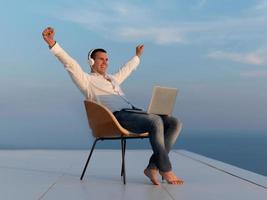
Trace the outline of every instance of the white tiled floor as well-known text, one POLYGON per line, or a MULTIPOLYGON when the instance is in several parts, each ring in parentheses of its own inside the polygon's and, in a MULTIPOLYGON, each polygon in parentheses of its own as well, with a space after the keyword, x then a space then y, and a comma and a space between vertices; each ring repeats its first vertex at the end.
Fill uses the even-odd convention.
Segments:
POLYGON ((218 200, 223 199, 251 199, 256 200, 260 199, 267 200, 267 189, 243 180, 224 172, 229 171, 263 185, 267 187, 267 177, 259 175, 186 151, 178 150, 171 152, 170 156, 173 164, 173 168, 177 175, 185 180, 185 184, 181 186, 174 186, 164 183, 158 187, 151 185, 149 181, 143 174, 143 170, 146 166, 151 151, 137 150, 126 150, 127 185, 123 185, 120 176, 120 172, 121 152, 117 150, 96 150, 89 165, 83 181, 79 180, 80 174, 87 157, 88 151, 54 150, 31 150, 9 151, 2 150, 0 153, 0 199, 7 200, 32 200, 40 199, 51 200, 69 200, 98 199, 96 200, 115 199, 139 200, 148 199, 185 199, 214 199, 218 200), (209 166, 201 162, 209 163, 209 166))

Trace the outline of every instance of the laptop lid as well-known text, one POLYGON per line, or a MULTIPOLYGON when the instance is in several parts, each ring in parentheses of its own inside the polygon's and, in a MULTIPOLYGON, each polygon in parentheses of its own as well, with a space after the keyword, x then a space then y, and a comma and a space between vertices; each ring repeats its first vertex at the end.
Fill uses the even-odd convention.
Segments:
POLYGON ((152 97, 147 112, 150 113, 162 115, 171 115, 173 108, 175 104, 177 93, 178 95, 178 90, 175 88, 163 87, 159 86, 155 86, 153 90, 152 97))

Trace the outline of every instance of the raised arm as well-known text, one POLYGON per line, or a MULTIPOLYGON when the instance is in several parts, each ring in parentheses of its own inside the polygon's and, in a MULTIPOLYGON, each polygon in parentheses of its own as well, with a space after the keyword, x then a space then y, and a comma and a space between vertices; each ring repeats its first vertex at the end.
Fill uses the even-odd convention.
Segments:
POLYGON ((82 69, 76 60, 74 59, 66 52, 60 46, 54 39, 55 33, 54 29, 50 27, 47 27, 42 33, 42 35, 44 40, 48 45, 50 49, 50 50, 58 59, 64 66, 66 70, 67 70, 73 81, 83 94, 88 98, 90 95, 90 91, 88 91, 88 86, 89 78, 85 72, 82 69))
POLYGON ((117 80, 117 81, 120 85, 136 68, 137 68, 140 62, 140 58, 142 55, 144 50, 144 46, 145 45, 141 44, 136 47, 136 53, 134 57, 121 67, 119 71, 112 76, 117 80))

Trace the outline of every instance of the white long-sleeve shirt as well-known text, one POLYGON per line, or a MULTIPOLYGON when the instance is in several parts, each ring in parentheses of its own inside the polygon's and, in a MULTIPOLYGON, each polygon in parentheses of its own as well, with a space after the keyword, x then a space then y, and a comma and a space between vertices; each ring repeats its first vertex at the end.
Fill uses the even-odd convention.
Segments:
POLYGON ((118 111, 124 108, 131 108, 130 104, 127 101, 119 85, 138 67, 140 60, 138 56, 135 56, 124 65, 120 69, 117 73, 113 74, 114 75, 109 74, 105 75, 111 80, 111 82, 107 80, 104 76, 96 73, 91 73, 89 74, 84 72, 78 63, 62 49, 57 42, 50 50, 59 60, 64 66, 66 70, 67 70, 73 81, 87 99, 95 101, 105 106, 113 112, 118 111))

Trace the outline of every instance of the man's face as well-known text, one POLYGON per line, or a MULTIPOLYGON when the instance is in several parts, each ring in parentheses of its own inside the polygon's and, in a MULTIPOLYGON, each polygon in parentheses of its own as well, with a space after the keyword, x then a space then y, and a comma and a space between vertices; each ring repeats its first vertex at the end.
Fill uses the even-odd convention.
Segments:
POLYGON ((92 67, 96 72, 102 75, 105 75, 106 73, 106 71, 108 67, 108 57, 107 53, 101 52, 96 52, 94 58, 94 65, 92 67))

